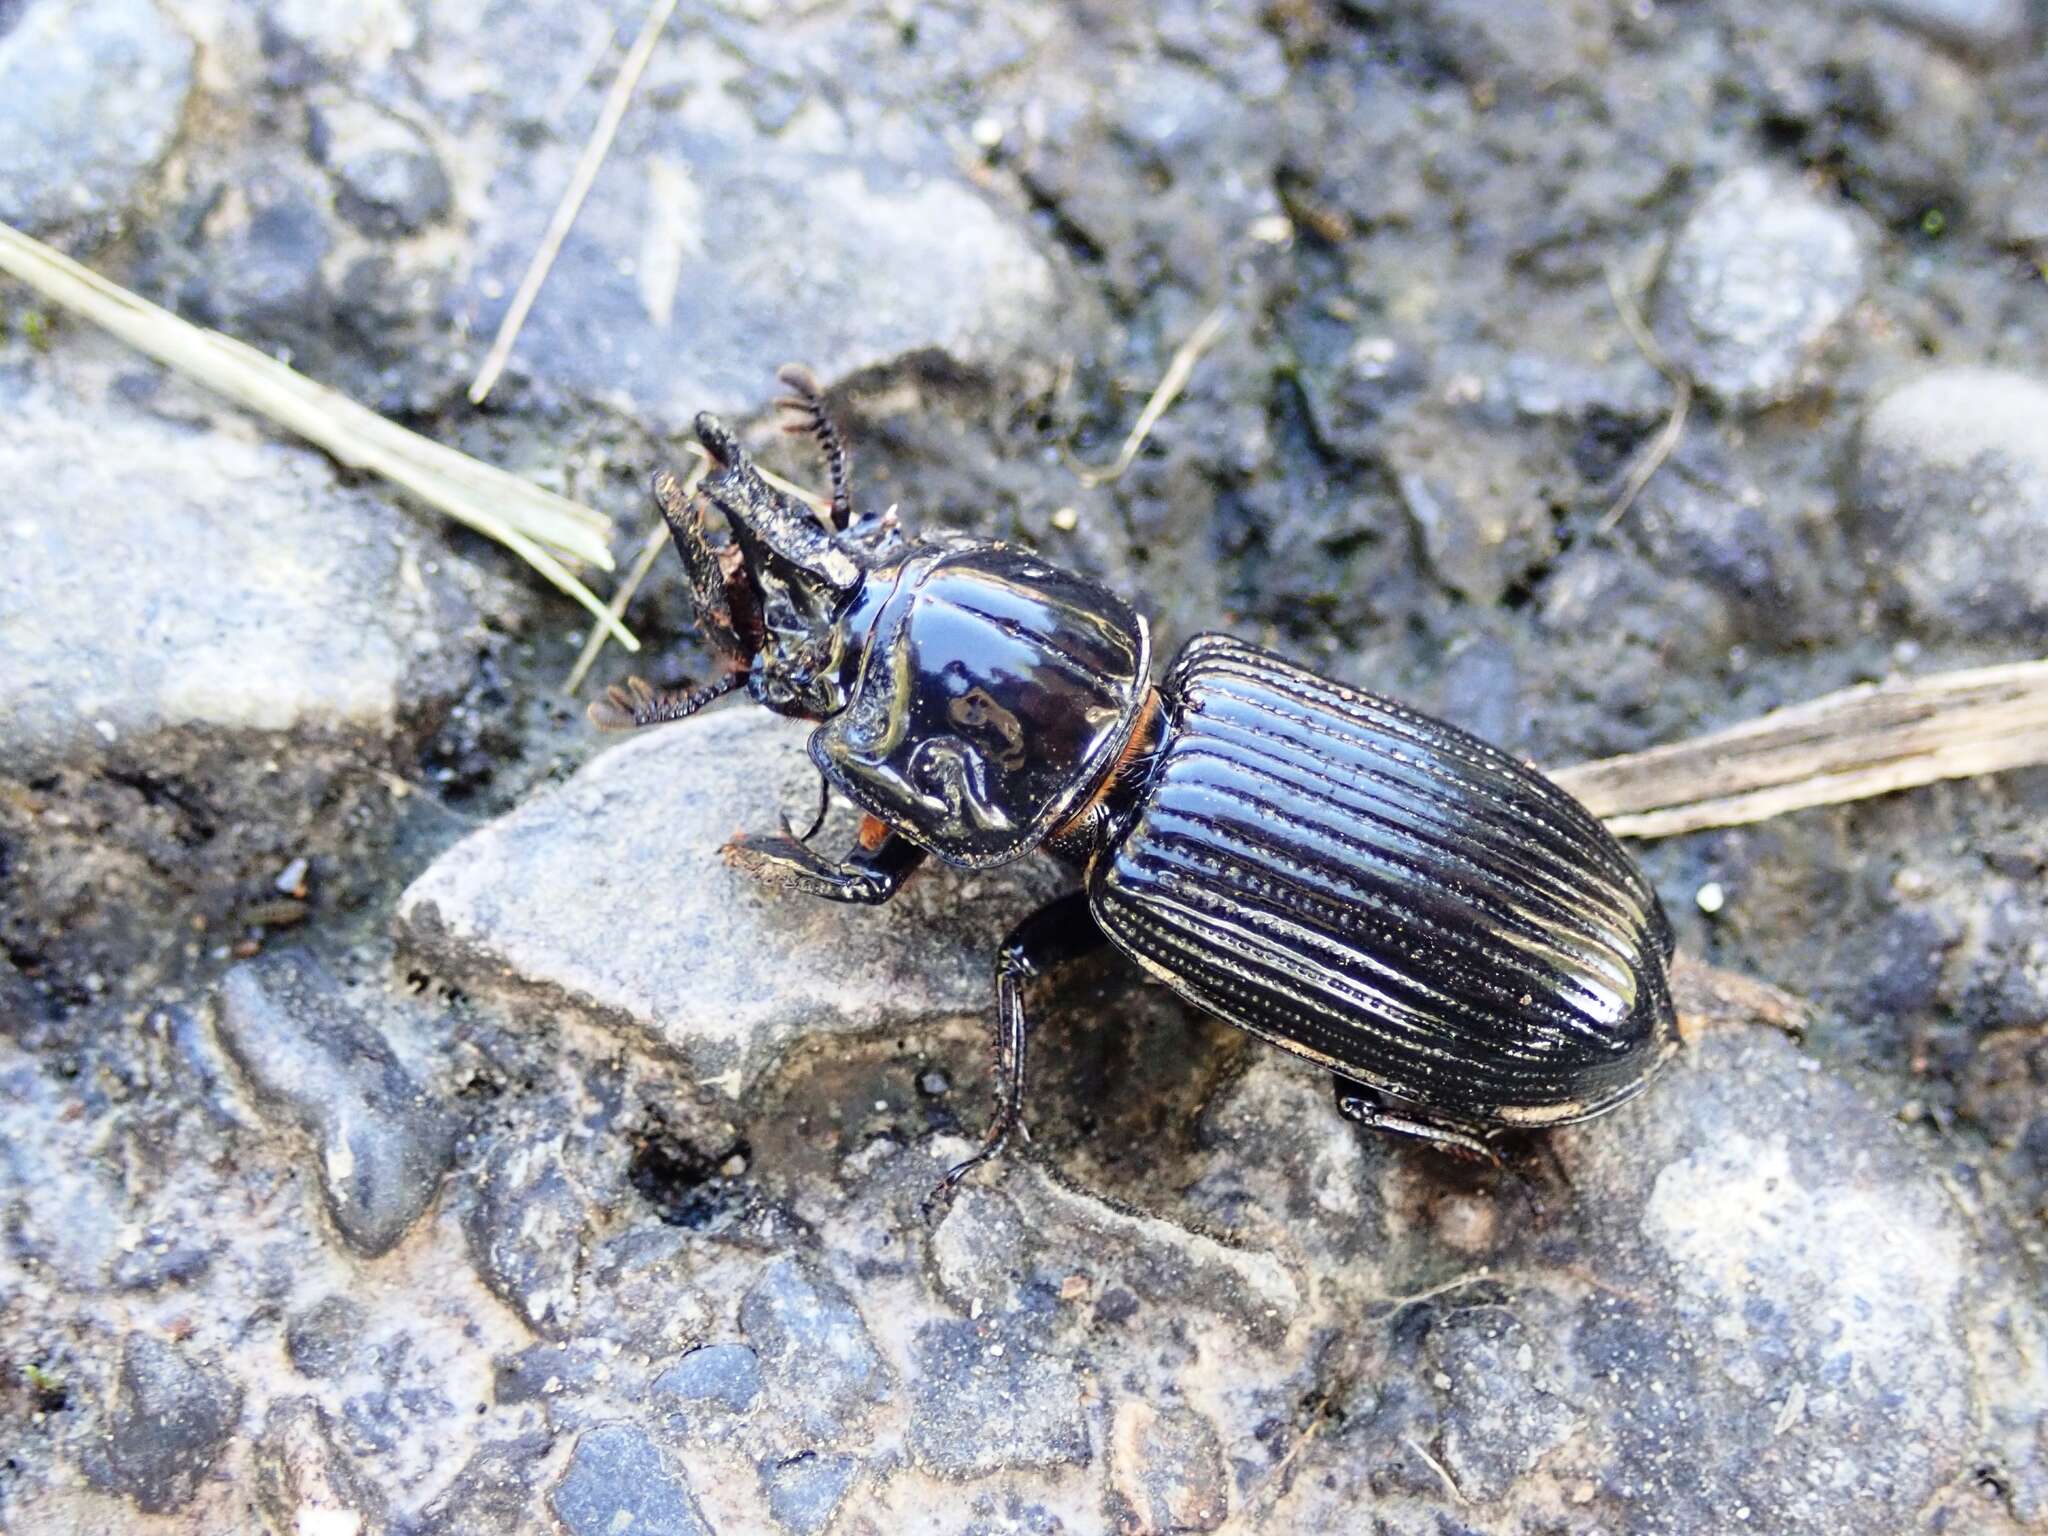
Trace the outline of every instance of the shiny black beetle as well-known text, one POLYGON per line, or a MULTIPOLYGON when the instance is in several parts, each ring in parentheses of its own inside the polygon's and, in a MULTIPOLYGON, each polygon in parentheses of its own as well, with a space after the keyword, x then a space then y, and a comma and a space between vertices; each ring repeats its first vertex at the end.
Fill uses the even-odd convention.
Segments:
POLYGON ((825 518, 765 482, 729 432, 707 415, 695 424, 713 468, 693 495, 665 472, 655 482, 706 635, 730 665, 722 678, 689 694, 658 694, 637 679, 591 707, 595 724, 616 730, 683 718, 740 686, 774 712, 819 722, 808 751, 827 784, 865 812, 858 846, 842 862, 821 858, 796 834, 740 837, 723 852, 752 877, 840 902, 883 903, 927 855, 967 869, 1000 865, 1042 847, 1083 871, 1083 885, 1020 922, 996 952, 998 1106, 981 1151, 949 1172, 942 1190, 1000 1151, 1020 1120, 1028 1029, 1021 988, 1042 969, 1110 941, 1192 1003, 1331 1070, 1341 1112, 1359 1122, 1492 1158, 1498 1133, 1590 1118, 1633 1097, 1679 1044, 1665 973, 1673 936, 1657 897, 1631 859, 1586 809, 1536 772, 1463 732, 1218 633, 1192 639, 1154 686, 1147 622, 1107 588, 1000 542, 951 534, 906 537, 890 512, 853 515, 844 449, 808 371, 784 369, 791 430, 815 434, 830 467, 832 500, 825 518))

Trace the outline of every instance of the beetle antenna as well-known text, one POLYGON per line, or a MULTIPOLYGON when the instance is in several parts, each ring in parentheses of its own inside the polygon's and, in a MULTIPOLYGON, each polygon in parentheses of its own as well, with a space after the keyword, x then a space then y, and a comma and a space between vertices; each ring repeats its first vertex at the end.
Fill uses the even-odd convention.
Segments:
POLYGON ((623 731, 685 719, 746 683, 747 673, 733 672, 692 691, 658 691, 636 675, 623 684, 610 687, 603 698, 593 701, 586 711, 590 722, 602 731, 623 731))
POLYGON ((835 530, 844 531, 852 520, 849 474, 849 455, 844 442, 826 410, 821 386, 809 367, 792 363, 779 368, 776 379, 792 392, 777 399, 775 404, 790 415, 784 426, 785 433, 814 436, 826 461, 831 483, 830 516, 835 530))

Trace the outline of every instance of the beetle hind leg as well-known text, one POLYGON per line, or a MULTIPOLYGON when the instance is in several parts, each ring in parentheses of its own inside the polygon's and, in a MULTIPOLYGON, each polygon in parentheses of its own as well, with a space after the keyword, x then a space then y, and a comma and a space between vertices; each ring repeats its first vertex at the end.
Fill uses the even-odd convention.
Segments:
POLYGON ((1420 1112, 1400 1113, 1388 1108, 1388 1100, 1374 1089, 1342 1075, 1332 1075, 1337 1108, 1345 1118, 1373 1130, 1394 1134, 1435 1145, 1454 1155, 1474 1159, 1498 1170, 1505 1165, 1500 1152, 1473 1130, 1451 1122, 1429 1118, 1420 1112))

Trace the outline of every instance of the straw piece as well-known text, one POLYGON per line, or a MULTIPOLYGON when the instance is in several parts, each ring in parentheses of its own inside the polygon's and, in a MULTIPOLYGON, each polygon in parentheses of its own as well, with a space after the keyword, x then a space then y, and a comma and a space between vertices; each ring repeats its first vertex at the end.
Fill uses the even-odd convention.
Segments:
MULTIPOLYGON (((515 551, 548 581, 597 616, 605 616, 605 606, 563 563, 571 560, 610 570, 610 520, 600 513, 405 429, 240 341, 181 320, 6 224, 0 224, 0 272, 15 277, 49 300, 90 320, 160 363, 300 436, 348 467, 374 472, 410 491, 425 503, 515 551)), ((620 625, 613 636, 630 650, 638 650, 638 641, 620 625)))
POLYGON ((1622 490, 1598 526, 1599 533, 1612 532, 1675 449, 1683 435, 1695 392, 1690 377, 1672 363, 1644 322, 1619 271, 1611 265, 1607 269, 1607 281, 1614 306, 1630 336, 1647 361, 1671 382, 1674 392, 1672 407, 1664 424, 1632 466, 1622 490))
POLYGON ((1770 713, 1730 729, 1654 749, 1558 770, 1550 776, 1624 837, 1651 838, 1758 821, 1805 808, 1858 800, 1948 779, 1964 778, 2048 762, 2048 660, 2034 660, 1852 688, 1770 713))
POLYGON ((1105 468, 1094 468, 1078 461, 1061 445, 1071 470, 1084 485, 1091 488, 1116 481, 1129 470, 1158 421, 1179 396, 1199 359, 1217 339, 1230 316, 1227 302, 1210 311, 1176 352, 1112 464, 1105 468))
POLYGON ((502 373, 520 331, 604 161, 646 65, 674 11, 677 0, 654 0, 639 34, 610 89, 597 122, 497 332, 492 345, 467 394, 473 405, 482 403, 502 373))

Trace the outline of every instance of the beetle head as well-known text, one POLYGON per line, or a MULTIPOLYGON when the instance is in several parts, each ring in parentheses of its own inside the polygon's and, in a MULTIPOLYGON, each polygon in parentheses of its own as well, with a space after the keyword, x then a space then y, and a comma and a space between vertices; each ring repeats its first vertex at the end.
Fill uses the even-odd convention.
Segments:
POLYGON ((685 568, 700 631, 726 663, 727 679, 686 696, 657 695, 644 687, 617 691, 592 707, 592 721, 604 728, 621 729, 684 717, 744 683, 756 701, 782 714, 821 719, 843 708, 846 637, 842 620, 864 586, 864 567, 805 503, 769 484, 726 426, 707 413, 696 418, 696 433, 708 456, 710 471, 689 491, 666 470, 656 476, 653 489, 685 568))

